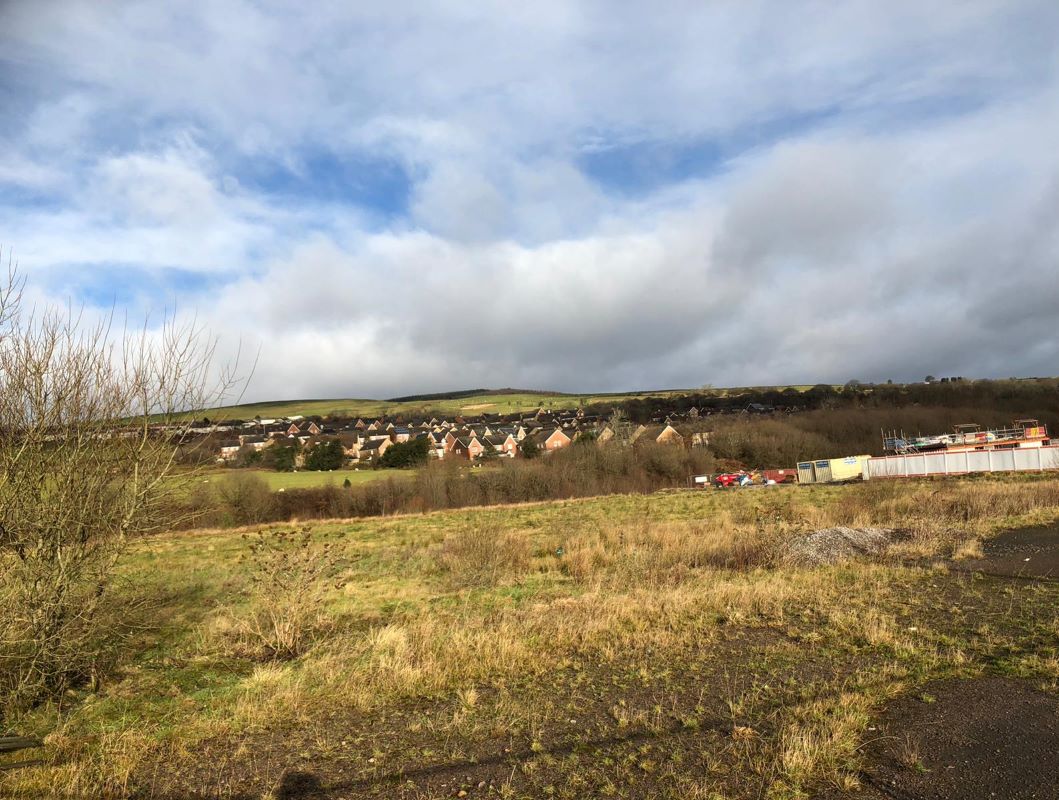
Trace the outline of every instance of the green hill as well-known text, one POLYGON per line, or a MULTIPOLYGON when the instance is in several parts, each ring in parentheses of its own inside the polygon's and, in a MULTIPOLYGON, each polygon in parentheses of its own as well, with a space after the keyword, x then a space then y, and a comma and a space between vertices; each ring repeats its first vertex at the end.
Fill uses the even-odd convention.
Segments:
POLYGON ((656 397, 686 394, 693 390, 667 390, 644 392, 606 394, 566 394, 544 391, 498 390, 476 390, 470 391, 418 396, 414 399, 379 400, 373 399, 309 399, 259 402, 208 409, 202 412, 211 419, 248 419, 258 416, 265 418, 314 415, 356 417, 407 416, 497 413, 505 414, 535 410, 540 407, 553 410, 570 409, 601 402, 615 402, 638 397, 656 397))

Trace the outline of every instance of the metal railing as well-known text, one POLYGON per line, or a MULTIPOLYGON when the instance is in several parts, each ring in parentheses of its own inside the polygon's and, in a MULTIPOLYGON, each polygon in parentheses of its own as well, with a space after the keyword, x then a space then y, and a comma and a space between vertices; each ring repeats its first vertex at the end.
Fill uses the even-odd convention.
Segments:
POLYGON ((1045 426, 1035 424, 982 430, 958 430, 953 433, 928 436, 909 437, 902 432, 893 431, 888 434, 884 431, 882 437, 884 451, 900 454, 904 454, 943 449, 955 446, 992 445, 999 443, 1047 438, 1047 430, 1045 426))

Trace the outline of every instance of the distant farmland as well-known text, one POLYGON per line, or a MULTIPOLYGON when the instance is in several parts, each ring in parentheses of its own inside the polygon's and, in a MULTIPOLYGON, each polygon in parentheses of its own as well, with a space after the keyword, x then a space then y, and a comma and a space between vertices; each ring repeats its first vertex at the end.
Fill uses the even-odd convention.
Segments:
MULTIPOLYGON (((408 400, 349 399, 309 399, 259 402, 209 409, 201 412, 211 419, 251 419, 257 415, 264 418, 287 417, 294 415, 313 416, 375 417, 403 415, 407 417, 429 414, 504 414, 532 411, 542 407, 548 410, 560 410, 601 403, 618 403, 633 399, 673 397, 704 392, 722 396, 750 391, 751 387, 709 390, 695 389, 673 389, 624 393, 566 394, 550 392, 486 390, 476 393, 457 392, 408 400)), ((752 387, 756 389, 769 388, 795 388, 804 391, 808 386, 789 387, 752 387)))
POLYGON ((329 416, 368 417, 433 414, 453 414, 510 413, 530 411, 540 408, 558 410, 604 402, 620 402, 630 398, 671 396, 686 394, 687 390, 668 390, 661 392, 651 392, 607 395, 591 394, 587 395, 519 392, 505 393, 490 392, 455 398, 420 399, 407 401, 364 399, 314 399, 262 402, 210 409, 202 413, 212 419, 237 418, 303 416, 329 416))

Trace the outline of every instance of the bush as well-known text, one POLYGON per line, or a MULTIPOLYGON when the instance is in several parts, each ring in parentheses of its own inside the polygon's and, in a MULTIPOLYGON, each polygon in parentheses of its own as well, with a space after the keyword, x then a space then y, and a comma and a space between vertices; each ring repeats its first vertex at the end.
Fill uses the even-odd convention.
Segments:
POLYGON ((540 449, 535 440, 528 438, 523 440, 519 446, 519 449, 524 458, 529 459, 536 459, 540 454, 540 449))
POLYGON ((336 554, 332 543, 315 542, 310 527, 299 531, 283 530, 243 535, 248 547, 240 561, 246 565, 250 577, 249 610, 235 616, 234 634, 241 648, 253 654, 276 660, 295 658, 308 648, 320 628, 321 608, 326 590, 325 578, 335 570, 336 554))
MULTIPOLYGON (((172 527, 181 492, 173 474, 178 454, 175 444, 183 439, 190 421, 175 409, 208 407, 212 398, 199 387, 213 372, 209 364, 213 348, 195 329, 165 324, 147 334, 113 329, 105 322, 90 327, 75 313, 44 309, 19 314, 20 284, 14 274, 0 284, 0 538, 0 731, 8 719, 43 701, 61 698, 67 690, 98 681, 104 668, 120 653, 128 621, 126 606, 113 593, 117 565, 133 539, 172 527), (155 425, 171 426, 172 434, 157 435, 155 425)), ((182 457, 196 456, 186 447, 182 457)))
POLYGON ((460 582, 481 585, 495 585, 505 577, 525 571, 529 567, 531 553, 529 543, 524 536, 514 533, 504 533, 481 520, 472 525, 446 537, 440 548, 439 561, 443 568, 451 573, 460 582))
POLYGON ((260 466, 264 460, 264 455, 262 451, 249 446, 242 446, 239 451, 234 466, 242 468, 260 466))
POLYGON ((281 444, 277 443, 272 445, 265 450, 264 465, 280 472, 290 472, 294 471, 300 446, 295 444, 281 444))
POLYGON ((217 483, 216 490, 221 512, 227 519, 230 524, 235 526, 261 523, 273 519, 274 494, 264 479, 255 474, 236 472, 217 483))
POLYGON ((429 461, 410 479, 379 480, 345 489, 335 486, 306 489, 292 489, 272 494, 268 505, 258 484, 252 495, 248 486, 215 504, 216 508, 200 497, 196 501, 200 519, 217 518, 221 524, 252 524, 265 521, 383 515, 490 504, 525 502, 616 493, 646 493, 669 487, 685 486, 688 476, 712 470, 713 455, 704 448, 686 448, 651 443, 636 447, 571 446, 534 460, 504 460, 471 470, 465 462, 455 460, 429 461))
POLYGON ((332 471, 342 467, 345 457, 344 449, 340 440, 334 439, 326 441, 319 442, 310 449, 305 459, 305 468, 313 471, 332 471))
POLYGON ((404 469, 418 467, 428 462, 430 449, 430 442, 425 436, 410 441, 391 445, 385 452, 380 460, 380 466, 387 468, 395 468, 404 469))

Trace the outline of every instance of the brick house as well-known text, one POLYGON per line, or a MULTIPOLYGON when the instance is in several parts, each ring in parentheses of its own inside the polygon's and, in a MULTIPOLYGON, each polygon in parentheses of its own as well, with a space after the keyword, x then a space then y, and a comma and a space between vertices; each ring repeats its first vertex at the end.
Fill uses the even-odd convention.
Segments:
POLYGON ((470 460, 474 460, 480 457, 486 448, 479 439, 473 435, 468 436, 461 436, 456 438, 449 451, 455 457, 470 460))
POLYGON ((518 444, 514 437, 510 434, 496 434, 484 436, 484 443, 492 448, 502 457, 514 458, 518 451, 518 444))

